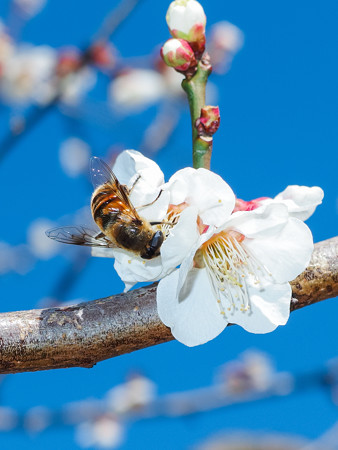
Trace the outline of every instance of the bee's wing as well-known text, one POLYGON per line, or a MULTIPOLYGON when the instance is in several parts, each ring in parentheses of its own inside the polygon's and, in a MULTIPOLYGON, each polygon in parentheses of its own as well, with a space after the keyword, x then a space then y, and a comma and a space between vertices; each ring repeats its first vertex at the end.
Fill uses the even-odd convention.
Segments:
POLYGON ((81 226, 69 226, 65 227, 59 227, 51 229, 46 231, 46 235, 50 238, 57 241, 62 243, 78 245, 96 247, 117 247, 112 242, 101 233, 81 226))
POLYGON ((98 157, 92 157, 90 163, 90 168, 91 178, 94 188, 107 184, 111 185, 115 192, 119 197, 121 201, 125 204, 125 206, 131 210, 132 214, 136 219, 140 219, 138 214, 135 208, 132 204, 129 197, 128 192, 128 188, 120 183, 115 175, 108 165, 104 161, 98 157))
POLYGON ((109 184, 114 187, 116 183, 120 184, 119 183, 116 177, 110 168, 103 160, 98 157, 92 157, 90 161, 90 170, 92 185, 96 188, 104 184, 109 184))

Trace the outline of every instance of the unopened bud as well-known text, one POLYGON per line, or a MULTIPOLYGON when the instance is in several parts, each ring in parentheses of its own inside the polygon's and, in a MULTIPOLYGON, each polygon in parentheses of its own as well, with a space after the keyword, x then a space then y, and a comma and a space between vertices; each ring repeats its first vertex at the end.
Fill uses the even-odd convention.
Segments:
POLYGON ((56 67, 56 74, 60 77, 64 77, 77 70, 80 66, 81 62, 81 58, 79 50, 74 48, 63 50, 59 56, 56 67))
POLYGON ((218 130, 220 122, 220 116, 219 107, 211 106, 206 106, 201 109, 201 115, 199 119, 197 119, 195 125, 200 135, 202 134, 206 135, 211 136, 218 130))
POLYGON ((161 56, 166 64, 171 67, 172 67, 181 72, 187 71, 188 69, 197 65, 197 62, 194 55, 194 52, 188 42, 182 39, 168 39, 161 49, 161 56))
POLYGON ((102 68, 111 68, 114 66, 115 62, 114 48, 111 45, 104 42, 95 42, 91 47, 89 51, 90 59, 93 64, 102 68))
POLYGON ((183 39, 189 42, 192 46, 194 50, 202 53, 204 51, 205 41, 205 34, 206 16, 202 6, 195 0, 175 0, 170 5, 166 15, 166 20, 171 34, 174 38, 183 39))

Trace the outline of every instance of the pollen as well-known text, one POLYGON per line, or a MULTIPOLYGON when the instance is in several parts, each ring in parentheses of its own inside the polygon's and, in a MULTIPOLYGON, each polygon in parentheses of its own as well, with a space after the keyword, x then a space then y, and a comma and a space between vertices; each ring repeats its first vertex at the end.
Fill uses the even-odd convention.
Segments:
POLYGON ((250 310, 250 298, 246 279, 250 277, 255 284, 259 285, 261 278, 268 274, 266 270, 261 267, 245 245, 245 236, 234 230, 225 230, 212 236, 208 241, 204 243, 200 249, 203 259, 221 314, 225 314, 225 310, 229 311, 230 321, 232 312, 239 311, 245 313, 250 310))
POLYGON ((128 260, 128 264, 131 264, 132 260, 128 260))

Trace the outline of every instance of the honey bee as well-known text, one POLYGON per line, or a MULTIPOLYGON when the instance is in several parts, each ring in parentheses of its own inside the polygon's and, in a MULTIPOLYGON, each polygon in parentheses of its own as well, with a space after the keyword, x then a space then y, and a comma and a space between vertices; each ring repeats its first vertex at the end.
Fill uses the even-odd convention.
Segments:
MULTIPOLYGON (((92 157, 90 166, 91 178, 95 189, 91 198, 91 210, 93 218, 101 231, 100 233, 81 226, 75 226, 56 228, 46 231, 47 237, 63 243, 87 246, 115 248, 117 247, 134 253, 144 259, 152 259, 159 255, 164 238, 162 231, 154 230, 153 226, 161 222, 149 222, 144 218, 140 217, 132 203, 129 196, 137 181, 137 179, 130 191, 127 186, 121 184, 107 164, 98 157, 92 157)), ((156 202, 157 198, 152 203, 156 202)))

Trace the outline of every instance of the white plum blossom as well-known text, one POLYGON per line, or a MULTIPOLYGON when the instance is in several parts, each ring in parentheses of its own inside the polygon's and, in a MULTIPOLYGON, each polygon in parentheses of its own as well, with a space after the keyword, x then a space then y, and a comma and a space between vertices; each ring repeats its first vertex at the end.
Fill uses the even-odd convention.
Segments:
MULTIPOLYGON (((179 197, 179 201, 189 203, 192 199, 200 212, 197 226, 200 233, 199 239, 184 259, 180 267, 160 281, 157 291, 158 312, 161 319, 171 330, 176 339, 189 346, 199 345, 216 337, 230 323, 236 323, 248 331, 255 333, 266 333, 287 322, 290 310, 291 288, 288 282, 293 279, 306 268, 313 250, 313 243, 311 231, 302 221, 290 216, 287 206, 276 202, 262 206, 252 211, 240 211, 232 214, 229 210, 208 208, 207 197, 200 199, 195 184, 189 184, 189 179, 185 176, 186 190, 182 189, 182 181, 171 184, 171 198, 179 197)), ((217 186, 205 181, 200 187, 200 191, 212 189, 217 193, 217 186)), ((230 190, 224 203, 229 205, 235 201, 234 194, 230 190)), ((224 191, 219 191, 219 196, 224 195, 224 191)))

